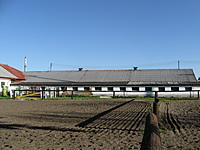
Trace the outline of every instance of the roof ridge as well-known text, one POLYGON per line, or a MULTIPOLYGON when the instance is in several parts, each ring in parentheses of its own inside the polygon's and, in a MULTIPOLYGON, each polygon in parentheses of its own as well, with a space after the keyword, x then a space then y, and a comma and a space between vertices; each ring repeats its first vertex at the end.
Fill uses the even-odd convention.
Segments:
POLYGON ((193 70, 190 68, 186 68, 188 69, 139 69, 135 70, 133 69, 129 69, 115 70, 80 70, 82 71, 76 70, 60 70, 46 71, 25 71, 28 72, 83 72, 88 71, 92 72, 93 71, 146 71, 153 70, 151 71, 158 70, 193 70))

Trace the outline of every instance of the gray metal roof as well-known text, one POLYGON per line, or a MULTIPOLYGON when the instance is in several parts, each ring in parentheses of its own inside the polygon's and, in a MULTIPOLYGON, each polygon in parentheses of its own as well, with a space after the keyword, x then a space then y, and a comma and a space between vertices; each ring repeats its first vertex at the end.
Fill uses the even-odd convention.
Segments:
POLYGON ((140 70, 93 70, 71 71, 35 71, 25 72, 25 74, 26 80, 23 82, 19 84, 24 85, 72 85, 91 84, 89 85, 96 84, 102 85, 117 84, 133 85, 152 84, 184 84, 194 82, 196 82, 196 79, 194 73, 192 69, 144 69, 140 70))
POLYGON ((0 77, 7 78, 13 78, 13 79, 17 78, 17 77, 2 67, 0 65, 0 77))

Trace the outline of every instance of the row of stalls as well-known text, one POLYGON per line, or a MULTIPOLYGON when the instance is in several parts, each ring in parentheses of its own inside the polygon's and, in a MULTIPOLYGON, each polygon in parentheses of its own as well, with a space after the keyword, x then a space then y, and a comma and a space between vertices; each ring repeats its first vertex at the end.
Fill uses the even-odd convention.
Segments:
POLYGON ((157 92, 159 97, 199 97, 200 86, 194 86, 196 85, 190 86, 180 86, 175 85, 177 86, 93 86, 95 87, 89 86, 76 86, 56 87, 50 86, 42 87, 38 86, 34 87, 23 87, 23 85, 20 89, 19 87, 13 92, 13 96, 17 98, 30 97, 47 98, 60 97, 87 96, 93 97, 91 96, 100 97, 138 97, 136 96, 143 97, 153 97, 155 96, 155 92, 157 92))

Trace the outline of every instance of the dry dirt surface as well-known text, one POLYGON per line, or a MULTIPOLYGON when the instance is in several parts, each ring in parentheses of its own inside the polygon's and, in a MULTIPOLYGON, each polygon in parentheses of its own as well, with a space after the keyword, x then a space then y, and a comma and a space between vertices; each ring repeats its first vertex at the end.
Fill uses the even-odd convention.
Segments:
POLYGON ((186 101, 178 101, 161 103, 160 106, 160 121, 167 130, 167 132, 165 133, 161 133, 161 137, 162 145, 163 149, 176 150, 178 149, 183 150, 200 150, 200 100, 188 100, 186 101))
MULTIPOLYGON (((37 149, 46 150, 117 150, 140 149, 145 125, 145 119, 150 110, 150 104, 146 102, 121 100, 56 100, 52 101, 48 100, 39 101, 7 100, 0 100, 0 149, 3 150, 9 149, 14 150, 39 150, 37 149)), ((186 130, 185 133, 187 135, 186 130)))

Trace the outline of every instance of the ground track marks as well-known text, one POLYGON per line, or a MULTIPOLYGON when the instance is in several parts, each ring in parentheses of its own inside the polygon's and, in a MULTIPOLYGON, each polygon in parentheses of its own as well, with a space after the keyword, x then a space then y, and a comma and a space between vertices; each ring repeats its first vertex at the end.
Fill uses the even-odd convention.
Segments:
POLYGON ((143 128, 144 130, 144 124, 145 118, 149 112, 150 105, 151 104, 146 102, 134 101, 132 100, 114 108, 104 112, 100 113, 102 115, 100 116, 99 114, 77 125, 77 126, 86 128, 97 129, 101 129, 120 130, 125 130, 130 131, 139 130, 143 128))

